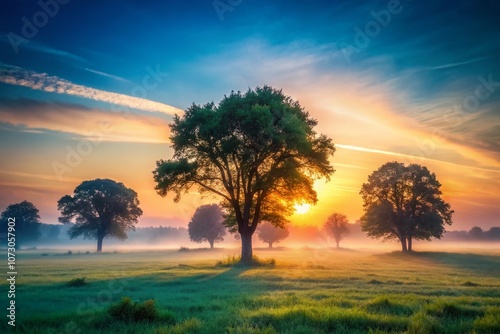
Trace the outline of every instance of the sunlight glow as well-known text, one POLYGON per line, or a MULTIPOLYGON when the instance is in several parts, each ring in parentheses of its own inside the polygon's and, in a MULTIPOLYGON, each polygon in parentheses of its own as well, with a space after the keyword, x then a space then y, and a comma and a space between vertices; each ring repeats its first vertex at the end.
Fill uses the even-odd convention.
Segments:
POLYGON ((310 204, 305 203, 303 204, 295 204, 294 206, 296 215, 297 214, 306 214, 310 209, 310 204))

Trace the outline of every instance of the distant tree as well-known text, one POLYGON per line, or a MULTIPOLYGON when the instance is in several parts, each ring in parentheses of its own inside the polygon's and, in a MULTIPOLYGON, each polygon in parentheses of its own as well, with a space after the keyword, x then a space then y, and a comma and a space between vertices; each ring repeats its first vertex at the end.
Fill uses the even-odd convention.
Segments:
POLYGON ((500 240, 500 227, 493 227, 491 228, 486 233, 489 240, 500 240))
POLYGON ((126 230, 134 230, 142 211, 139 207, 139 201, 137 197, 137 193, 133 190, 125 187, 123 183, 119 183, 109 179, 97 179, 89 181, 84 181, 75 189, 73 196, 67 195, 61 198, 58 202, 58 210, 62 211, 58 222, 65 223, 71 223, 73 219, 77 223, 71 227, 68 233, 71 239, 83 235, 85 239, 97 239, 97 252, 102 252, 103 238, 116 238, 123 240, 127 238, 126 230))
POLYGON ((474 227, 473 226, 469 232, 469 235, 472 239, 477 240, 484 239, 482 238, 486 235, 485 234, 481 227, 475 226, 474 227))
POLYGON ((19 203, 9 205, 1 215, 2 229, 2 233, 8 234, 8 223, 10 219, 15 222, 14 232, 11 232, 15 235, 16 241, 16 248, 19 249, 22 244, 38 240, 40 236, 39 228, 41 223, 38 209, 32 203, 25 200, 19 203))
POLYGON ((268 222, 262 222, 257 229, 257 235, 259 240, 268 244, 270 249, 273 247, 273 243, 278 243, 289 236, 289 232, 288 228, 284 227, 277 227, 272 224, 268 222))
POLYGON ((276 226, 283 226, 287 222, 286 217, 293 213, 295 202, 316 203, 317 195, 313 187, 314 180, 323 177, 328 178, 335 171, 328 160, 336 150, 330 138, 319 134, 313 129, 318 123, 298 103, 278 90, 265 86, 243 93, 233 92, 218 104, 193 105, 181 116, 175 116, 170 126, 172 146, 175 154, 171 160, 159 160, 153 173, 158 195, 165 196, 172 191, 176 195, 174 201, 179 201, 181 194, 191 187, 197 187, 200 191, 214 194, 221 197, 224 207, 231 209, 226 223, 240 234, 242 243, 241 262, 248 263, 253 259, 252 237, 260 221, 269 221, 276 226))
POLYGON ((211 204, 209 205, 203 205, 197 208, 188 225, 188 231, 190 240, 199 243, 206 241, 210 243, 210 248, 213 248, 215 242, 223 241, 226 234, 226 230, 223 224, 223 216, 221 208, 216 204, 211 204))
POLYGON ((444 225, 451 225, 453 211, 448 204, 441 197, 442 193, 440 189, 441 185, 436 178, 435 174, 430 172, 427 168, 416 164, 405 165, 397 162, 390 162, 383 165, 369 176, 368 182, 364 183, 360 192, 364 202, 364 214, 361 219, 363 231, 367 232, 369 236, 374 238, 383 237, 387 239, 395 238, 399 239, 403 251, 412 250, 412 239, 429 240, 433 237, 441 238, 445 230, 444 225))
POLYGON ((337 248, 339 248, 339 244, 342 239, 349 234, 349 223, 347 218, 344 214, 338 213, 332 213, 327 219, 326 223, 324 224, 324 228, 328 234, 330 234, 335 239, 337 248))

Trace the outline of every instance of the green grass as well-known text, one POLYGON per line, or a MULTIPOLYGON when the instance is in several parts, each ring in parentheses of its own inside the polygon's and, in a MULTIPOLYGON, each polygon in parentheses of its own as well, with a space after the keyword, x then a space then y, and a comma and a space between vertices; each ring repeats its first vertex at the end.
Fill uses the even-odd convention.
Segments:
MULTIPOLYGON (((427 252, 410 254, 392 253, 374 255, 363 252, 306 249, 298 250, 256 250, 261 266, 239 266, 232 250, 215 250, 180 252, 174 250, 168 251, 66 255, 62 253, 43 251, 48 257, 34 251, 17 253, 16 333, 273 333, 500 333, 500 255, 427 252), (75 288, 67 285, 75 279, 75 274, 85 276, 84 283, 75 288)), ((5 320, 0 325, 0 333, 11 329, 5 320)), ((5 292, 7 287, 5 280, 0 285, 5 292)))

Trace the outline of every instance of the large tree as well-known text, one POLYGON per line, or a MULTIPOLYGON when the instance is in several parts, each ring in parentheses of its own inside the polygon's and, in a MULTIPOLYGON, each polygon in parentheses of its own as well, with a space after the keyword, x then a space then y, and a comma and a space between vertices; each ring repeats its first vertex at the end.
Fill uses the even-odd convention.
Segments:
POLYGON ((15 235, 16 241, 16 248, 19 249, 21 245, 27 243, 38 240, 40 236, 39 228, 41 224, 39 213, 39 211, 34 204, 25 200, 19 203, 9 205, 1 215, 2 233, 7 234, 9 220, 15 223, 13 234, 15 235))
POLYGON ((283 228, 275 226, 269 222, 265 221, 265 222, 261 223, 257 230, 257 235, 260 240, 268 244, 269 248, 272 248, 274 243, 278 243, 289 236, 289 232, 288 228, 284 227, 283 228))
POLYGON ((316 133, 313 128, 318 123, 296 102, 278 90, 265 86, 245 93, 238 92, 225 96, 219 104, 192 105, 182 116, 175 116, 170 128, 172 146, 175 152, 171 160, 159 160, 153 173, 157 191, 162 197, 173 191, 176 195, 174 201, 179 201, 182 193, 194 186, 201 191, 217 195, 222 199, 221 205, 230 210, 226 224, 239 232, 242 244, 241 262, 252 262, 252 236, 261 220, 266 220, 277 226, 284 226, 287 216, 293 213, 295 202, 317 203, 317 195, 313 188, 313 181, 318 178, 330 176, 334 171, 329 161, 335 150, 332 140, 316 133))
POLYGON ((349 234, 349 223, 346 215, 339 213, 335 212, 330 215, 327 219, 324 225, 324 228, 328 234, 330 234, 335 239, 336 243, 336 247, 339 248, 339 244, 342 239, 349 234))
POLYGON ((58 220, 62 223, 71 223, 74 219, 75 223, 69 230, 68 235, 72 239, 82 235, 87 239, 97 239, 97 252, 102 252, 103 238, 116 238, 123 240, 127 238, 126 231, 130 229, 134 230, 139 218, 142 214, 136 192, 130 188, 126 188, 123 183, 119 183, 109 179, 97 179, 89 181, 85 181, 75 188, 73 196, 67 195, 61 198, 58 202, 58 208, 61 212, 61 216, 58 220))
POLYGON ((190 240, 200 243, 205 241, 209 242, 211 248, 213 248, 215 242, 223 241, 226 234, 226 230, 223 224, 223 215, 222 210, 218 204, 211 204, 209 205, 203 205, 197 208, 188 225, 188 231, 190 240))
POLYGON ((364 214, 362 218, 362 229, 370 236, 375 238, 382 237, 386 239, 397 238, 400 242, 403 251, 412 250, 412 240, 429 240, 433 237, 441 238, 445 230, 445 224, 452 225, 452 211, 449 204, 442 199, 441 185, 437 179, 435 174, 430 172, 427 168, 417 164, 411 164, 406 166, 402 163, 390 162, 383 165, 368 177, 368 182, 364 183, 360 192, 364 202, 364 214))

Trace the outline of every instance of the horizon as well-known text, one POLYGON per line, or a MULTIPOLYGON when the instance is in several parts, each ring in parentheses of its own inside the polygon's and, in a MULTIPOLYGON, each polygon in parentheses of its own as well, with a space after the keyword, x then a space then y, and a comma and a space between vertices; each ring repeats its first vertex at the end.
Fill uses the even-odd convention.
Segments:
POLYGON ((449 231, 462 231, 478 226, 485 230, 500 225, 500 86, 500 46, 497 18, 500 8, 494 0, 471 4, 466 1, 425 4, 407 1, 375 1, 358 6, 342 1, 334 3, 323 1, 300 3, 258 1, 254 3, 240 1, 237 5, 221 8, 208 1, 151 5, 131 0, 116 3, 112 6, 98 7, 96 3, 58 2, 57 12, 38 3, 10 2, 0 16, 0 131, 2 161, 0 167, 0 212, 10 205, 27 199, 39 209, 42 222, 58 222, 57 199, 70 194, 84 180, 109 178, 137 191, 144 213, 136 227, 160 226, 185 227, 199 205, 219 202, 218 198, 201 196, 194 188, 175 204, 172 195, 162 198, 155 192, 152 172, 158 159, 169 159, 174 151, 168 146, 169 123, 192 104, 218 103, 229 92, 269 85, 295 100, 318 121, 316 131, 332 138, 337 150, 331 162, 336 171, 328 184, 319 179, 315 184, 319 203, 289 217, 292 225, 321 227, 332 211, 344 212, 352 224, 362 216, 362 201, 359 191, 370 173, 389 161, 422 164, 435 174, 442 185, 443 197, 455 212, 449 231), (45 23, 37 21, 41 16, 48 18, 45 23))

